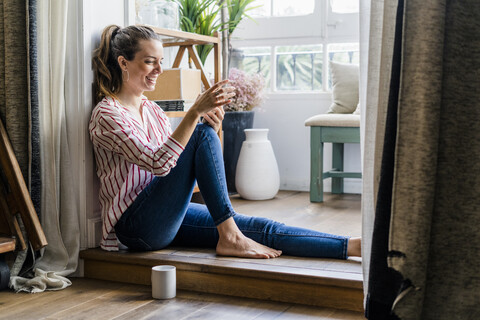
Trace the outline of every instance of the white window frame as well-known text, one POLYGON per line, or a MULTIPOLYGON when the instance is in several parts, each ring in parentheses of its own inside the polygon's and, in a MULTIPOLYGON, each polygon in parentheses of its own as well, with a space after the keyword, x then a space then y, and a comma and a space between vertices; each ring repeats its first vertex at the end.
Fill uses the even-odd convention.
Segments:
POLYGON ((298 16, 289 16, 281 17, 277 16, 263 17, 256 17, 254 22, 248 19, 244 19, 232 35, 231 45, 236 48, 245 47, 271 47, 271 71, 270 94, 331 94, 327 91, 328 81, 328 44, 337 43, 354 43, 359 42, 359 13, 342 14, 332 13, 329 0, 315 0, 315 6, 313 14, 298 16), (312 44, 322 44, 324 53, 323 56, 323 89, 321 92, 315 91, 290 91, 286 92, 282 91, 275 91, 276 65, 275 47, 280 46, 305 45, 310 45, 312 44))

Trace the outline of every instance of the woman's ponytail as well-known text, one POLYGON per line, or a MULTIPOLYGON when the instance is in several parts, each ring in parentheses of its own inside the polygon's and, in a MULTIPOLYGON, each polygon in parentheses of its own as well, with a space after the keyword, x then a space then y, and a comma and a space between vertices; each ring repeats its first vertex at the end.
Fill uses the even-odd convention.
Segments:
POLYGON ((111 96, 115 97, 116 93, 118 93, 121 83, 121 71, 116 61, 114 61, 114 57, 112 53, 112 40, 121 28, 115 25, 109 25, 104 30, 102 34, 99 47, 94 52, 92 60, 94 75, 95 104, 99 102, 104 96, 111 96))

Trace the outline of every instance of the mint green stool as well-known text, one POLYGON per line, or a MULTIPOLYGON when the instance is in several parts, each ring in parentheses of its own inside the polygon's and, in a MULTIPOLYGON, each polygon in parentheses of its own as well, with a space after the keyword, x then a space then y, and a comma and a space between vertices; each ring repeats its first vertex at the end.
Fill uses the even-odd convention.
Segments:
POLYGON ((344 143, 360 143, 360 116, 352 114, 322 114, 311 117, 305 121, 305 126, 310 126, 311 133, 310 148, 311 152, 310 177, 310 202, 323 202, 323 180, 327 178, 332 178, 332 193, 337 194, 343 193, 344 178, 362 178, 361 172, 344 172, 344 143), (332 169, 323 173, 323 147, 325 142, 332 143, 332 169))

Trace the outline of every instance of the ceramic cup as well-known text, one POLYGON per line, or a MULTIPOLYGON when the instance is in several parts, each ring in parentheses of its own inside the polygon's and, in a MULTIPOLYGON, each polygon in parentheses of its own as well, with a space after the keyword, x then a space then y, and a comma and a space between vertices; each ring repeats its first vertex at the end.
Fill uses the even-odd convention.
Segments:
POLYGON ((152 267, 151 282, 152 280, 152 297, 156 299, 170 299, 176 297, 176 267, 169 265, 160 265, 152 267))

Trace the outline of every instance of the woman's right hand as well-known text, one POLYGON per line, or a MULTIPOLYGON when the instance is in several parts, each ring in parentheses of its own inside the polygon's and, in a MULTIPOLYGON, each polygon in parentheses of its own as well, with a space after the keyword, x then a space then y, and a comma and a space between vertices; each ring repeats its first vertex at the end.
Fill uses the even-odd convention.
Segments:
MULTIPOLYGON (((172 134, 172 138, 174 139, 183 146, 186 146, 198 122, 200 117, 217 108, 221 108, 222 106, 231 102, 231 98, 235 96, 234 87, 225 87, 229 80, 224 80, 215 84, 199 96, 193 106, 189 109, 181 122, 172 134)), ((218 130, 218 126, 214 124, 214 129, 218 130)))
POLYGON ((214 85, 199 96, 193 105, 190 110, 197 112, 199 116, 202 116, 216 108, 231 103, 231 98, 235 96, 235 88, 230 86, 226 87, 225 85, 230 81, 228 80, 224 80, 214 84, 214 85))

